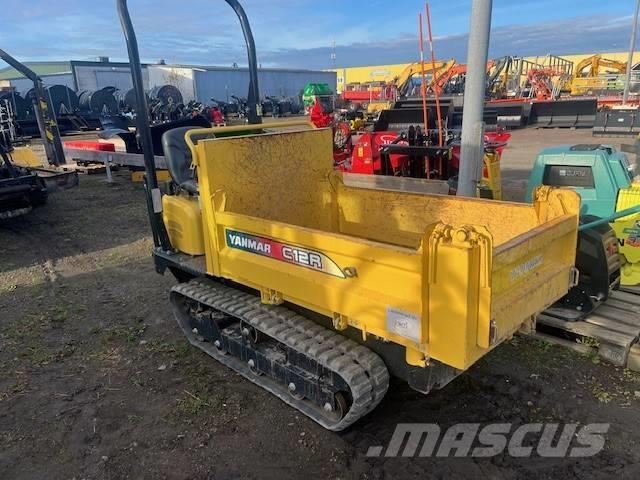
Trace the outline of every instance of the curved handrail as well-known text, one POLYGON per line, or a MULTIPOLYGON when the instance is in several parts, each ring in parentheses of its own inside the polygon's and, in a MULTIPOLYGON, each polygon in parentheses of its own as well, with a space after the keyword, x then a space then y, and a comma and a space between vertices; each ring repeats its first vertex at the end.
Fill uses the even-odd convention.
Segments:
POLYGON ((250 74, 249 90, 247 99, 248 113, 248 120, 250 124, 260 124, 262 119, 258 112, 258 107, 260 100, 258 74, 258 65, 254 39, 248 18, 244 9, 237 0, 225 0, 227 4, 233 8, 240 21, 247 49, 249 76, 250 74))
POLYGON ((171 250, 171 244, 162 219, 162 208, 161 195, 158 185, 154 153, 149 119, 147 99, 144 89, 138 43, 127 5, 127 0, 116 0, 118 13, 127 47, 133 84, 136 95, 136 115, 137 131, 142 148, 145 167, 145 186, 148 212, 154 240, 154 245, 166 251, 171 250))

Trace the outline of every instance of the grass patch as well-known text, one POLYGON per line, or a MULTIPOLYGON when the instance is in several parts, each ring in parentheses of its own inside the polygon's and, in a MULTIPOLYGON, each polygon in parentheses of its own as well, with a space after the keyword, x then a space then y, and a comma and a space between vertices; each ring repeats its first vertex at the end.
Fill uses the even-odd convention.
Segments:
POLYGON ((172 343, 156 340, 150 340, 145 346, 146 351, 153 354, 164 355, 169 355, 177 359, 185 359, 191 355, 193 348, 191 345, 186 342, 181 342, 177 345, 172 343))
POLYGON ((64 307, 60 306, 55 308, 51 311, 50 318, 51 322, 56 323, 62 323, 68 320, 69 316, 69 311, 64 307))
POLYGON ((613 398, 612 394, 604 389, 601 385, 598 385, 593 388, 593 394, 596 399, 600 402, 604 404, 606 404, 610 403, 613 399, 613 398))
POLYGON ((17 290, 18 286, 17 284, 8 284, 10 285, 3 286, 0 288, 0 292, 3 293, 9 293, 14 292, 17 290))
POLYGON ((600 364, 601 360, 598 354, 599 343, 597 339, 586 337, 576 339, 576 343, 591 348, 591 350, 589 353, 585 353, 585 357, 589 359, 592 363, 596 364, 600 364))
POLYGON ((18 356, 23 359, 29 361, 32 365, 43 366, 49 364, 53 360, 55 356, 52 352, 41 346, 28 346, 20 351, 18 356))
POLYGON ((103 328, 97 325, 93 325, 89 330, 89 334, 93 335, 97 335, 102 333, 103 332, 103 328))
POLYGON ((122 357, 119 348, 106 348, 106 347, 102 349, 89 355, 89 357, 97 360, 104 363, 117 363, 121 361, 122 357))
POLYGON ((142 324, 128 327, 120 326, 106 330, 103 335, 102 340, 103 344, 108 344, 118 340, 124 340, 131 343, 137 342, 142 336, 147 328, 145 324, 142 324))
POLYGON ((628 369, 624 369, 623 374, 624 379, 630 382, 635 383, 640 383, 640 373, 628 369))
POLYGON ((552 349, 553 345, 549 342, 547 342, 543 340, 535 340, 534 344, 533 344, 536 349, 541 351, 543 352, 547 352, 552 349))
POLYGON ((6 330, 7 337, 13 340, 22 342, 41 337, 44 332, 48 329, 50 324, 49 319, 44 313, 39 315, 29 315, 25 318, 17 321, 6 330))
POLYGON ((193 393, 185 389, 184 392, 184 396, 177 401, 177 408, 178 412, 184 415, 193 416, 197 415, 208 409, 212 406, 211 400, 208 394, 201 392, 193 393))
POLYGON ((136 424, 140 423, 143 419, 143 417, 138 415, 132 414, 128 414, 127 417, 128 422, 132 424, 136 424))
POLYGON ((218 392, 212 395, 209 382, 204 380, 205 377, 199 377, 192 381, 190 386, 184 389, 182 397, 177 400, 177 412, 185 416, 196 416, 206 412, 210 412, 220 406, 222 402, 218 392))
POLYGON ((42 337, 48 330, 58 327, 69 319, 69 311, 67 307, 63 306, 57 306, 43 314, 37 314, 27 315, 22 319, 16 321, 6 329, 6 336, 11 339, 16 341, 23 342, 42 337))

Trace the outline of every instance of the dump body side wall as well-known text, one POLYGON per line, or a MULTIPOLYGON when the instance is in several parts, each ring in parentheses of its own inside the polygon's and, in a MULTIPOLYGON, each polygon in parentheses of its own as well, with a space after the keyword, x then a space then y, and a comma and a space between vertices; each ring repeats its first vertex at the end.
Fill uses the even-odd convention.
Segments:
POLYGON ((341 188, 339 193, 340 219, 340 231, 346 234, 417 248, 427 226, 434 223, 441 222, 452 225, 483 225, 489 229, 496 245, 501 244, 526 232, 539 224, 534 210, 527 205, 459 198, 445 195, 425 195, 396 192, 347 188, 341 188))

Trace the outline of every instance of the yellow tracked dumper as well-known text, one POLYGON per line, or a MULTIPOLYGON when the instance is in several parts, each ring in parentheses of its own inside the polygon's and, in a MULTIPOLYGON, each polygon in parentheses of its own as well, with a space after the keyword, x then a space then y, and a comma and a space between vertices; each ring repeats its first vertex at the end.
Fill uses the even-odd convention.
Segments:
MULTIPOLYGON (((345 187, 341 174, 333 170, 331 129, 314 129, 304 121, 207 129, 177 129, 167 132, 162 141, 173 182, 163 195, 156 181, 137 46, 125 0, 117 0, 129 50, 134 84, 138 92, 140 133, 146 154, 146 192, 155 245, 153 254, 158 272, 171 271, 179 281, 170 294, 174 315, 189 341, 212 357, 278 397, 328 429, 342 430, 375 408, 388 390, 390 374, 399 377, 424 394, 442 387, 523 326, 531 326, 533 316, 563 296, 575 282, 574 269, 580 200, 574 192, 542 187, 532 205, 345 187)), ((236 0, 226 0, 240 17, 247 40, 252 81, 249 97, 250 118, 257 102, 257 65, 246 15, 236 0)))

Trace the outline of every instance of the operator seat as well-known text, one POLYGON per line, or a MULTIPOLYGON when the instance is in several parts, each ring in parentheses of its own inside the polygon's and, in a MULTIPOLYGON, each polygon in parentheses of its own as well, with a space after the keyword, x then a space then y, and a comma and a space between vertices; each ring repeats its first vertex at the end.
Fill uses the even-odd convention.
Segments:
MULTIPOLYGON (((185 140, 185 136, 188 131, 201 127, 181 127, 169 130, 162 135, 162 145, 168 169, 173 181, 181 188, 192 194, 199 195, 199 187, 194 175, 194 170, 191 169, 192 159, 191 152, 185 140)), ((200 138, 215 138, 212 134, 201 136, 200 138)))

